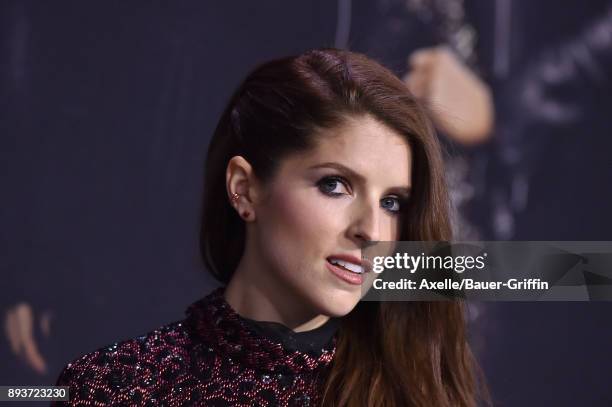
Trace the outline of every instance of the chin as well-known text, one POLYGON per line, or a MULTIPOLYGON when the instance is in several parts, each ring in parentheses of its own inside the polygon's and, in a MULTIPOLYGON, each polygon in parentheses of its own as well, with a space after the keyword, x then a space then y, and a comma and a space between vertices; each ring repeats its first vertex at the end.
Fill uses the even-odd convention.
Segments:
POLYGON ((352 311, 360 300, 360 292, 351 292, 340 290, 334 290, 319 301, 319 312, 324 315, 335 318, 343 317, 352 311))

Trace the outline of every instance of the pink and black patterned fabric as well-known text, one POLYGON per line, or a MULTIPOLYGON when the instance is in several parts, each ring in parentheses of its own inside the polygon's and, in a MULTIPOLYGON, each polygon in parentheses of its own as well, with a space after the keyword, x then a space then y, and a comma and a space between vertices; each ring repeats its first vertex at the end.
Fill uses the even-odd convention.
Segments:
POLYGON ((224 288, 220 287, 188 308, 186 320, 167 325, 140 337, 114 344, 85 355, 65 367, 56 385, 69 386, 70 401, 56 405, 92 406, 96 405, 155 406, 315 406, 320 403, 322 388, 335 355, 337 321, 330 319, 327 323, 313 331, 296 333, 279 324, 285 331, 270 328, 274 323, 262 324, 239 316, 223 298, 224 288), (324 345, 316 348, 317 343, 324 345))

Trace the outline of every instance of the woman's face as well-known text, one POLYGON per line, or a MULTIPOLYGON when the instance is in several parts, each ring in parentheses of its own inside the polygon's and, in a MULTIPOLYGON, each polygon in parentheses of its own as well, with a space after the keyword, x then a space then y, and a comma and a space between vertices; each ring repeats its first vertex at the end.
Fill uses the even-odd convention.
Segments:
POLYGON ((411 150, 406 140, 390 128, 369 116, 348 118, 340 127, 319 131, 316 147, 308 152, 296 154, 284 159, 272 180, 263 187, 263 198, 253 204, 257 219, 250 224, 254 232, 258 256, 265 263, 261 271, 270 273, 276 284, 317 313, 336 317, 345 315, 352 310, 361 297, 361 285, 355 284, 362 276, 331 262, 344 261, 344 267, 358 270, 361 259, 361 250, 366 242, 398 240, 400 227, 399 220, 410 190, 412 161, 411 150))

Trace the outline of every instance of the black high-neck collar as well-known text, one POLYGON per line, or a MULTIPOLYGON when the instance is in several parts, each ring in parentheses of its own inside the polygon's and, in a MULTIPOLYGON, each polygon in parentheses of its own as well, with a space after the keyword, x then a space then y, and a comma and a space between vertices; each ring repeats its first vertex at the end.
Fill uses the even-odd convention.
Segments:
POLYGON ((331 318, 319 327, 308 331, 296 332, 283 324, 277 322, 267 321, 258 321, 242 317, 252 330, 263 336, 267 337, 276 342, 282 343, 285 348, 290 351, 299 351, 319 355, 322 349, 329 345, 337 330, 340 324, 340 319, 336 318, 331 318))

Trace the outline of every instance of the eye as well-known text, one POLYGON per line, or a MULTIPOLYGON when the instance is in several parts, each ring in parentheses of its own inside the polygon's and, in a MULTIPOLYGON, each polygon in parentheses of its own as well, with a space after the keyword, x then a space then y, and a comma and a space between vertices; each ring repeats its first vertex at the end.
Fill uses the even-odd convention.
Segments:
POLYGON ((392 196, 388 197, 386 197, 381 200, 381 207, 382 207, 386 210, 394 214, 400 212, 401 210, 402 203, 400 198, 392 196))
POLYGON ((335 176, 326 176, 316 183, 318 187, 321 192, 327 195, 336 196, 350 193, 348 186, 347 188, 348 182, 341 177, 335 176))
MULTIPOLYGON (((350 183, 345 178, 338 176, 326 176, 317 182, 317 185, 320 191, 326 195, 331 196, 337 196, 350 194, 350 183)), ((381 207, 393 215, 399 214, 402 210, 406 199, 401 197, 393 196, 389 196, 381 199, 381 207)))

